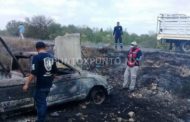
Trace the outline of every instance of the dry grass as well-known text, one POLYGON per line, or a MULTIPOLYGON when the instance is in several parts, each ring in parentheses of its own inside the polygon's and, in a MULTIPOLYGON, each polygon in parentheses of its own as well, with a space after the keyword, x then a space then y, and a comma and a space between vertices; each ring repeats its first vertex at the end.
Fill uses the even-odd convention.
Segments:
POLYGON ((34 51, 35 47, 34 49, 34 40, 32 39, 27 39, 21 40, 20 38, 16 37, 3 37, 4 41, 5 41, 12 51, 16 51, 14 50, 19 51, 34 51))

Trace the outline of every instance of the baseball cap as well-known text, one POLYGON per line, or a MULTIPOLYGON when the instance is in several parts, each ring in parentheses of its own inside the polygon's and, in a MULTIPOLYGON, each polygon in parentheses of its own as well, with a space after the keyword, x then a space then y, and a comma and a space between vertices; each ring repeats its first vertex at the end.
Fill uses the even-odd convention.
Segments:
POLYGON ((37 42, 36 45, 36 49, 42 48, 46 48, 46 44, 43 42, 37 42))

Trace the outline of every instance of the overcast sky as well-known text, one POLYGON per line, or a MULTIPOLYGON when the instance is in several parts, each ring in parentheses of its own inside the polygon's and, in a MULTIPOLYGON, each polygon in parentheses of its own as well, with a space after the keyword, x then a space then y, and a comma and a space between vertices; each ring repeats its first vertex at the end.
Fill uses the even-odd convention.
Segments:
POLYGON ((79 26, 85 25, 91 27, 95 27, 107 29, 108 28, 113 28, 118 20, 125 30, 126 28, 128 32, 133 33, 133 32, 138 34, 147 33, 150 31, 156 31, 156 20, 157 16, 161 13, 170 13, 185 14, 190 15, 190 0, 0 0, 0 29, 4 29, 8 21, 13 20, 19 20, 24 21, 25 17, 31 17, 35 15, 44 15, 52 18, 57 22, 63 25, 73 24, 79 26))

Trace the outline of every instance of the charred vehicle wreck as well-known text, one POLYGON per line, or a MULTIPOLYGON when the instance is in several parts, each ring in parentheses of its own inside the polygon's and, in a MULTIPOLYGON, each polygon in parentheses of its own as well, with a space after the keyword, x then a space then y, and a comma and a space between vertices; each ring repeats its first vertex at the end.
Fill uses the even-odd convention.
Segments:
MULTIPOLYGON (((59 60, 55 60, 57 61, 57 65, 59 65, 58 71, 53 82, 53 85, 47 100, 49 106, 53 105, 67 102, 71 101, 80 100, 87 98, 91 99, 95 104, 100 104, 104 102, 106 98, 110 93, 112 88, 112 86, 108 85, 108 84, 105 77, 98 75, 90 73, 89 72, 77 69, 70 65, 59 60)), ((27 62, 31 62, 32 56, 34 56, 36 52, 21 52, 13 54, 1 37, 0 39, 4 46, 11 56, 12 58, 12 64, 11 69, 9 72, 3 65, 3 63, 0 63, 1 65, 0 66, 2 70, 8 72, 7 74, 10 74, 5 78, 1 78, 0 81, 0 115, 4 115, 4 113, 7 113, 22 109, 27 109, 31 107, 34 107, 34 101, 32 97, 35 85, 35 81, 31 86, 32 86, 27 93, 22 92, 22 87, 24 82, 24 78, 30 71, 30 63, 24 63, 27 62), (26 65, 24 69, 22 65, 26 65)))

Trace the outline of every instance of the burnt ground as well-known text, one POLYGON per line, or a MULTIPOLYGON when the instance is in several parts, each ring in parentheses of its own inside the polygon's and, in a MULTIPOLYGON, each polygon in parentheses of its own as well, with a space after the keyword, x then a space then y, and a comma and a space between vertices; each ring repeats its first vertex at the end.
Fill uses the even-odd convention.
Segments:
MULTIPOLYGON (((49 108, 49 113, 48 118, 47 118, 49 122, 126 122, 130 121, 135 120, 135 122, 186 122, 190 121, 189 117, 190 113, 190 80, 190 56, 186 54, 173 53, 157 51, 145 52, 143 59, 142 66, 139 72, 138 79, 137 88, 134 92, 130 93, 126 90, 122 90, 121 88, 123 80, 123 75, 125 68, 125 63, 126 51, 122 51, 118 52, 108 48, 99 49, 85 48, 85 50, 83 49, 84 58, 97 58, 101 59, 112 58, 118 60, 114 62, 114 63, 110 61, 101 63, 90 62, 90 65, 87 64, 83 65, 83 69, 103 75, 107 77, 109 82, 114 88, 112 94, 107 98, 106 102, 101 105, 94 105, 91 103, 84 101, 68 103, 53 107, 49 108), (58 117, 51 117, 50 113, 57 112, 60 114, 58 117), (128 114, 131 110, 135 114, 131 120, 128 114)), ((13 122, 18 121, 16 122, 35 121, 35 113, 28 113, 21 115, 12 117, 4 121, 13 122)))

